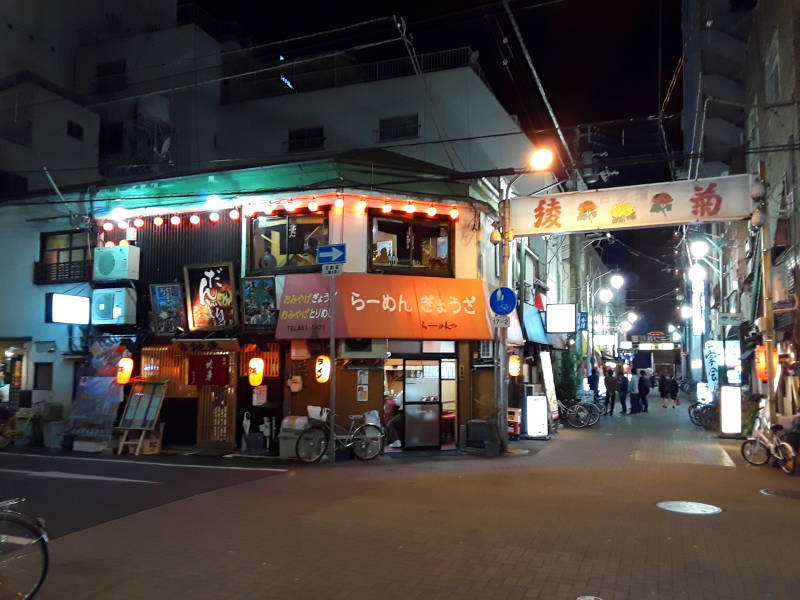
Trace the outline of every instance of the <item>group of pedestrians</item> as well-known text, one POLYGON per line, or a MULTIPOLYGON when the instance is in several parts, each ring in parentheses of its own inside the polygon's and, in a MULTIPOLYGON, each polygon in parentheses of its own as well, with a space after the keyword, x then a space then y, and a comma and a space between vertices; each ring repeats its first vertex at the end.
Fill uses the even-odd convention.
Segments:
MULTIPOLYGON (((621 414, 636 414, 642 412, 648 412, 649 405, 648 400, 653 381, 652 377, 648 376, 645 370, 634 371, 629 380, 621 370, 615 372, 610 369, 605 372, 603 381, 606 389, 605 404, 608 414, 613 416, 617 398, 619 398, 621 414)), ((659 389, 662 400, 662 406, 666 408, 668 399, 672 401, 673 408, 681 403, 677 400, 678 384, 676 380, 662 372, 659 382, 659 389)), ((599 399, 599 376, 597 368, 593 368, 591 374, 588 378, 588 384, 596 399, 599 399)))

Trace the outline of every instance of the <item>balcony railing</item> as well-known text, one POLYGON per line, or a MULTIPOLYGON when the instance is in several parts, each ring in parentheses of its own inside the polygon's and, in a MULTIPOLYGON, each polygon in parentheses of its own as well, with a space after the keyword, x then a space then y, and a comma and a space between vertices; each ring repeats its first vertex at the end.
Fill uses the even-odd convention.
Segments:
POLYGON ((40 262, 34 263, 34 284, 40 285, 47 284, 81 282, 90 281, 92 273, 92 261, 76 261, 72 262, 44 263, 40 262))

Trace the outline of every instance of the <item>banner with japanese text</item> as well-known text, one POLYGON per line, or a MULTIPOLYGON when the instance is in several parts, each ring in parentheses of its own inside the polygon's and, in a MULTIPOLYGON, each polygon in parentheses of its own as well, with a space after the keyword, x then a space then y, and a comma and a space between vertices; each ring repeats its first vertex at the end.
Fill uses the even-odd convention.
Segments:
POLYGON ((510 202, 511 226, 516 236, 535 235, 666 226, 694 222, 729 221, 749 218, 753 210, 753 203, 750 197, 751 175, 746 174, 686 181, 680 181, 537 196, 512 198, 510 202))
MULTIPOLYGON (((482 280, 395 275, 343 274, 337 278, 336 336, 340 338, 373 338, 451 340, 469 340, 492 339, 482 280)), ((280 307, 276 339, 328 338, 329 313, 329 283, 327 278, 317 274, 286 275, 280 307)))

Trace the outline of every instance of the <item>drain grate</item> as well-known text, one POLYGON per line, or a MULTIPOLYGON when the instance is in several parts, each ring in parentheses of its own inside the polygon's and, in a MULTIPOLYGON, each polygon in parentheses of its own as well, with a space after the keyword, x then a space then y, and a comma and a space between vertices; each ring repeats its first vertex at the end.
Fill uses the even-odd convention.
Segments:
POLYGON ((759 490, 761 494, 769 496, 783 497, 798 500, 800 500, 800 491, 796 490, 778 489, 768 489, 759 490))
POLYGON ((686 514, 706 515, 722 513, 722 509, 716 506, 697 502, 685 501, 665 501, 657 503, 657 507, 664 510, 686 514))

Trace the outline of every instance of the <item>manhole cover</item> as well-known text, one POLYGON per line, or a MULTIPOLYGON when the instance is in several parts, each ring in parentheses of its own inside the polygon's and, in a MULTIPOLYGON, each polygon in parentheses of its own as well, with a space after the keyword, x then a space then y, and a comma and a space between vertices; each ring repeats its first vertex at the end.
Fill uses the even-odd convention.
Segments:
POLYGON ((701 515, 716 514, 722 512, 722 509, 716 506, 702 503, 686 501, 666 501, 657 503, 658 507, 664 510, 687 514, 697 514, 701 515))
POLYGON ((773 496, 783 497, 793 499, 800 500, 800 491, 795 490, 777 489, 763 489, 759 492, 764 495, 773 496))

